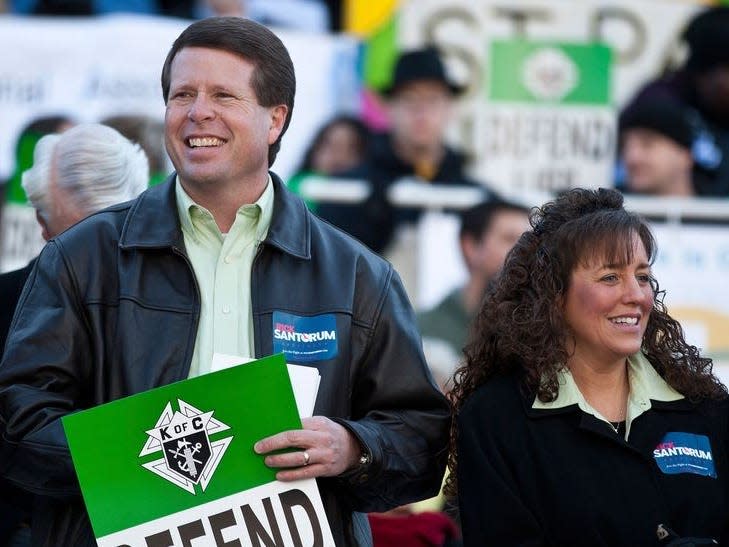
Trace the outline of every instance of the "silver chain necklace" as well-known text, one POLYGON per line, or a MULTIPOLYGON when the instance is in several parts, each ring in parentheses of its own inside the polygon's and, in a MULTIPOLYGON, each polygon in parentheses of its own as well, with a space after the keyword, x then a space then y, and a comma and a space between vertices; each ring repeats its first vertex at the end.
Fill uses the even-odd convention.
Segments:
POLYGON ((624 421, 618 422, 613 422, 607 421, 610 426, 614 431, 616 435, 620 435, 620 431, 621 427, 626 423, 624 421), (617 424, 617 425, 614 424, 618 423, 617 424))

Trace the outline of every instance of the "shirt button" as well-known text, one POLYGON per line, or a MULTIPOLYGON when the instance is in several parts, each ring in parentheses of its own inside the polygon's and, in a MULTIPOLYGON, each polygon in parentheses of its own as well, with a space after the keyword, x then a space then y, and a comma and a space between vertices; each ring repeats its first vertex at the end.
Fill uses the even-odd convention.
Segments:
POLYGON ((222 312, 225 314, 229 314, 230 312, 231 311, 229 306, 225 305, 224 307, 223 305, 222 312))
POLYGON ((224 262, 227 264, 230 264, 233 260, 232 256, 229 255, 224 258, 224 262))

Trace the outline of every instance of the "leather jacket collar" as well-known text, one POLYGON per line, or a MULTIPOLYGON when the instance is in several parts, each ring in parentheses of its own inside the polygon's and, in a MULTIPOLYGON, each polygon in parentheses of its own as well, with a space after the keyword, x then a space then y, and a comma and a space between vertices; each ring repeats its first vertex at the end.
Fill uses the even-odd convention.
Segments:
MULTIPOLYGON (((184 250, 183 237, 175 203, 174 183, 176 174, 172 173, 162 184, 149 189, 141 195, 133 205, 121 233, 119 246, 124 249, 139 248, 155 248, 176 247, 184 250)), ((271 178, 274 185, 274 213, 265 243, 277 247, 282 251, 299 258, 307 260, 311 259, 311 227, 305 204, 286 189, 281 180, 275 173, 271 173, 271 178)))

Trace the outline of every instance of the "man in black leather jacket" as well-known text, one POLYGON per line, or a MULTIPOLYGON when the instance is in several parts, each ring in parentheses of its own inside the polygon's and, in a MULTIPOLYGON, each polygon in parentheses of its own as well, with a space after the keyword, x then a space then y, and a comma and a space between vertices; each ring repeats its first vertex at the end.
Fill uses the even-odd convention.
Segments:
MULTIPOLYGON (((242 18, 210 18, 192 24, 175 42, 163 69, 163 92, 167 106, 166 144, 177 173, 136 200, 95 214, 49 242, 41 253, 21 297, 0 369, 0 428, 5 439, 0 470, 12 482, 38 495, 33 524, 33 545, 94 545, 94 540, 83 505, 60 419, 65 414, 189 377, 193 366, 204 368, 205 331, 214 302, 249 308, 240 321, 253 335, 236 349, 240 355, 267 356, 278 346, 274 338, 277 318, 285 317, 306 322, 325 317, 335 325, 336 343, 323 361, 307 355, 302 363, 319 369, 321 381, 313 418, 303 419, 303 428, 259 441, 255 448, 283 481, 316 476, 336 545, 371 545, 364 512, 380 511, 436 493, 444 470, 448 408, 427 371, 411 307, 393 268, 360 244, 310 214, 301 200, 289 193, 275 174, 268 172, 290 118, 295 84, 293 67, 284 46, 268 29, 242 18), (224 245, 239 232, 238 218, 249 216, 252 206, 264 219, 268 198, 272 212, 265 233, 254 244, 249 284, 243 287, 244 296, 210 293, 200 246, 200 231, 188 231, 201 216, 210 220, 224 245), (271 455, 282 447, 296 450, 271 455), (181 198, 193 204, 181 209, 181 198)), ((300 354, 285 351, 288 362, 301 362, 300 354)), ((213 266, 229 262, 222 254, 213 266)))

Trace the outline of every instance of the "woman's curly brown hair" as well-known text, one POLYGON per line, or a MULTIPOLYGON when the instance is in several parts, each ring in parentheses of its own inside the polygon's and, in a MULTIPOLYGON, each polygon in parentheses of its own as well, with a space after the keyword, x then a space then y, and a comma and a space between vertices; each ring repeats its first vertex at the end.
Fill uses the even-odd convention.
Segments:
MULTIPOLYGON (((476 389, 495 376, 516 372, 522 380, 522 389, 546 402, 554 400, 558 394, 558 372, 568 360, 567 341, 571 335, 563 315, 561 302, 576 266, 588 263, 595 258, 604 258, 608 263, 627 264, 632 261, 634 234, 638 235, 652 264, 657 248, 647 223, 637 215, 624 210, 622 194, 614 190, 596 190, 574 189, 532 211, 530 218, 532 229, 524 233, 508 255, 501 273, 490 288, 472 328, 469 342, 465 349, 465 364, 457 370, 449 396, 453 411, 449 465, 450 473, 446 487, 448 495, 456 494, 457 438, 456 418, 463 404, 476 389)), ((663 304, 664 293, 653 279, 654 302, 644 335, 642 348, 649 361, 670 386, 691 400, 725 397, 726 389, 712 373, 712 360, 699 355, 698 349, 686 342, 680 324, 668 315, 663 304)))

